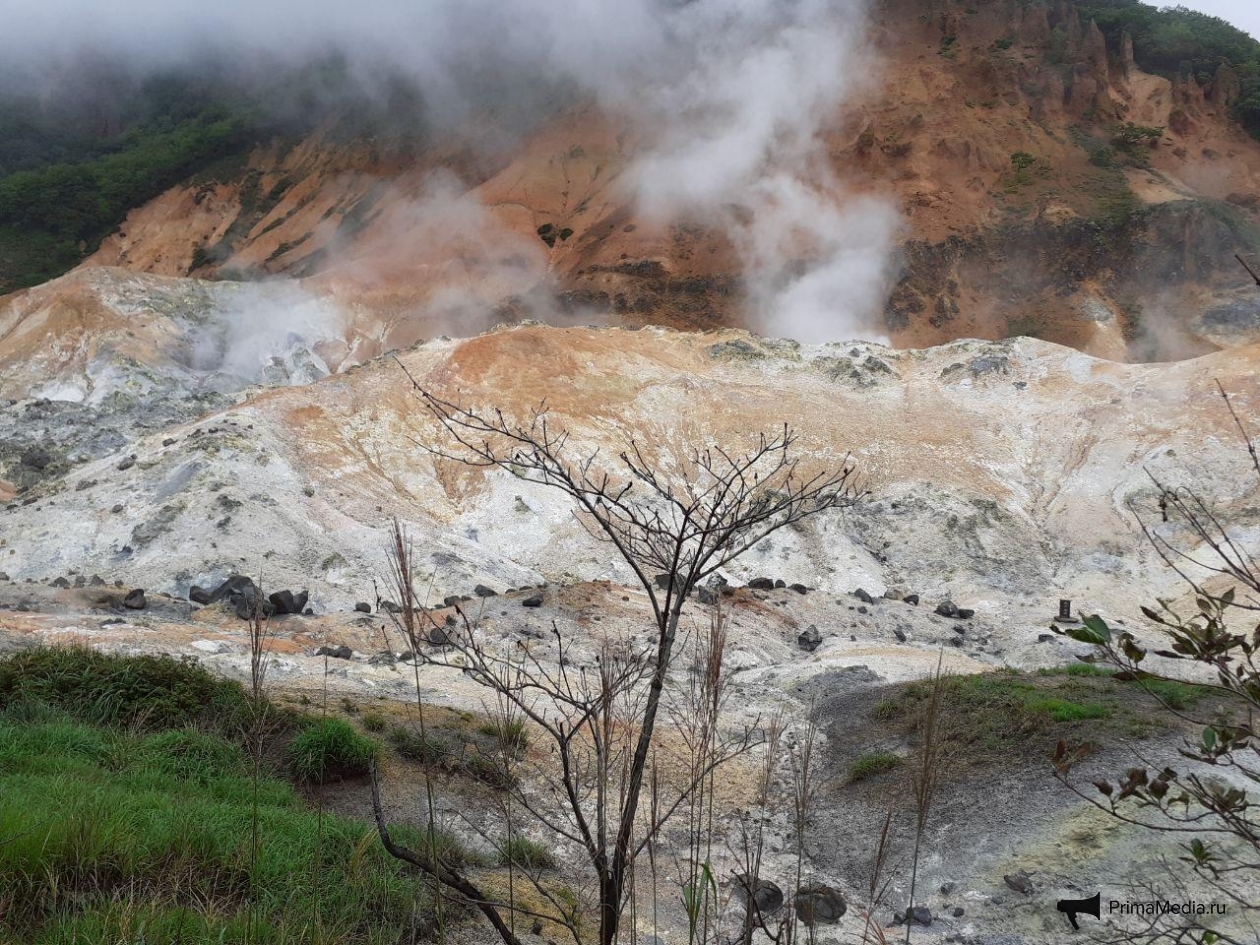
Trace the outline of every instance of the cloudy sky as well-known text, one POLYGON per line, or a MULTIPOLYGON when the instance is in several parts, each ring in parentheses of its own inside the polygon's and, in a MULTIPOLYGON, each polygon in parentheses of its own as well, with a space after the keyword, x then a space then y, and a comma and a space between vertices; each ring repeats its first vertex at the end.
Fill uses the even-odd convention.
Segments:
POLYGON ((1159 2, 1159 6, 1182 5, 1221 18, 1246 31, 1256 38, 1260 38, 1260 4, 1253 0, 1184 0, 1177 4, 1159 2))

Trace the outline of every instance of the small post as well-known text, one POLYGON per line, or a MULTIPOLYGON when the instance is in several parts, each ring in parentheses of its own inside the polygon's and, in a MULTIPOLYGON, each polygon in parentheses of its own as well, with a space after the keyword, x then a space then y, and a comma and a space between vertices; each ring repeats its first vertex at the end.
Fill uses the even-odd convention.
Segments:
POLYGON ((1071 599, 1059 599, 1059 608, 1058 619, 1061 620, 1067 621, 1072 619, 1071 610, 1071 599))

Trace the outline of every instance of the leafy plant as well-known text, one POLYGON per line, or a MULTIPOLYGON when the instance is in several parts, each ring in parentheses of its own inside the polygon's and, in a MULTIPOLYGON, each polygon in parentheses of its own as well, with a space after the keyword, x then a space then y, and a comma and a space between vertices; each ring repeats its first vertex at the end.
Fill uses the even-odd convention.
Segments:
POLYGON ((341 719, 327 718, 313 722, 293 740, 288 749, 288 757, 293 773, 301 780, 316 783, 324 783, 335 778, 367 775, 371 762, 378 750, 376 743, 359 734, 351 725, 341 719))

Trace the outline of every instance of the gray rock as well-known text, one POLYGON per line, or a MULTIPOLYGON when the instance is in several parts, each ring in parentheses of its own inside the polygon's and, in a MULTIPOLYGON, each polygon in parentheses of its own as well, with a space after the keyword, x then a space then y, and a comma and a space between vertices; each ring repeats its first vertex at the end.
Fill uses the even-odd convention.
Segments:
POLYGON ((839 890, 824 884, 811 884, 798 890, 793 900, 796 913, 807 927, 813 927, 817 924, 830 924, 838 922, 847 910, 847 903, 839 890))
POLYGON ((763 879, 757 879, 754 883, 748 875, 743 873, 734 875, 734 890, 736 898, 742 903, 748 904, 749 891, 753 890, 752 899, 762 916, 772 914, 783 906, 785 899, 782 889, 773 882, 763 879))
POLYGON ((480 598, 489 598, 497 596, 497 592, 487 586, 478 583, 474 588, 474 596, 480 598))
POLYGON ((853 592, 853 596, 867 604, 874 604, 874 598, 866 591, 862 588, 859 588, 853 592))
POLYGON ((747 585, 750 589, 767 590, 774 589, 775 583, 773 579, 766 577, 757 577, 749 581, 747 585))
POLYGON ((907 641, 907 637, 904 631, 899 628, 894 629, 894 634, 898 641, 904 643, 907 641))
POLYGON ((325 646, 318 647, 315 653, 316 656, 326 656, 332 658, 347 660, 351 659, 353 655, 353 649, 347 645, 331 646, 325 646))
POLYGON ((60 576, 51 581, 51 586, 59 588, 70 588, 70 583, 67 578, 60 576))
POLYGON ((197 604, 206 605, 213 603, 214 600, 210 592, 198 585, 194 585, 190 587, 188 596, 189 600, 197 604))
POLYGON ((808 593, 808 588, 804 585, 799 583, 789 584, 789 588, 799 594, 804 595, 808 593))
POLYGON ((144 589, 137 588, 130 591, 123 599, 123 606, 129 609, 136 610, 142 610, 146 608, 147 602, 144 589))
POLYGON ((522 601, 522 606, 532 608, 537 608, 542 606, 543 602, 543 595, 533 595, 522 601))
POLYGON ((1004 875, 1003 878, 1005 884, 1011 889, 1025 895, 1029 895, 1035 890, 1031 878, 1027 872, 1022 870, 1010 875, 1004 875))
POLYGON ((4 572, 0 572, 0 581, 9 582, 11 579, 9 575, 4 572))
POLYGON ((785 589, 787 586, 786 582, 782 579, 776 579, 774 583, 774 589, 785 589))
POLYGON ((917 606, 920 602, 920 598, 918 594, 910 593, 912 594, 906 594, 902 597, 902 601, 913 606, 917 606))
POLYGON ((361 602, 363 601, 355 603, 354 610, 357 612, 370 614, 372 610, 371 605, 367 602, 361 602))
POLYGON ((959 616, 958 608, 953 602, 947 599, 938 604, 934 612, 938 615, 949 618, 953 618, 959 616))
POLYGON ((124 471, 134 466, 136 459, 136 455, 132 454, 119 462, 116 467, 119 471, 124 471))
POLYGON ((269 595, 268 599, 274 608, 276 614, 285 615, 301 615, 306 606, 309 595, 305 590, 296 594, 288 590, 282 590, 269 595))
POLYGON ((461 597, 458 595, 451 595, 444 598, 443 603, 443 607, 453 607, 461 603, 461 597))
POLYGON ((816 626, 810 625, 807 629, 798 635, 797 642, 799 647, 807 652, 813 652, 822 643, 822 637, 816 626))
POLYGON ((973 618, 975 613, 974 609, 962 608, 957 608, 956 616, 961 619, 969 619, 973 618))
POLYGON ((443 628, 435 626, 430 628, 427 637, 429 644, 436 646, 447 646, 450 642, 450 634, 443 628))
POLYGON ((707 587, 701 586, 696 588, 695 592, 697 601, 701 604, 707 606, 711 606, 717 603, 719 596, 719 592, 707 587))

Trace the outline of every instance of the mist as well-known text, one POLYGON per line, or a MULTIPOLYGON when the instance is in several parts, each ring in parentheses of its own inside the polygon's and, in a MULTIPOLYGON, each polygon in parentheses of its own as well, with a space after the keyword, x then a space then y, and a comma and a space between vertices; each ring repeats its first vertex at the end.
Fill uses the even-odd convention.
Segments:
MULTIPOLYGON (((473 116, 498 128, 503 146, 567 104, 593 100, 645 143, 624 179, 642 213, 658 219, 689 219, 721 228, 739 252, 748 303, 745 320, 754 330, 810 341, 880 338, 878 318, 899 223, 895 206, 874 196, 854 197, 833 171, 819 135, 878 69, 865 43, 866 3, 853 0, 574 0, 366 0, 352 5, 281 0, 204 2, 131 0, 106 9, 86 0, 51 0, 7 13, 0 54, 10 87, 59 88, 88 57, 138 78, 172 69, 194 70, 266 88, 266 76, 319 59, 338 56, 350 94, 378 103, 396 100, 400 76, 418 91, 418 107, 405 119, 430 134, 457 128, 473 116)), ((414 222, 420 234, 461 231, 443 224, 443 212, 487 226, 468 201, 426 197, 414 222)), ((463 313, 480 299, 452 292, 440 304, 463 313)), ((309 102, 282 103, 283 88, 275 88, 276 110, 298 109, 309 102)), ((486 244, 511 242, 482 232, 486 244)))

